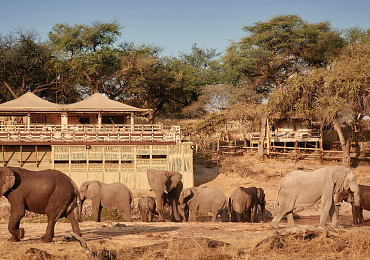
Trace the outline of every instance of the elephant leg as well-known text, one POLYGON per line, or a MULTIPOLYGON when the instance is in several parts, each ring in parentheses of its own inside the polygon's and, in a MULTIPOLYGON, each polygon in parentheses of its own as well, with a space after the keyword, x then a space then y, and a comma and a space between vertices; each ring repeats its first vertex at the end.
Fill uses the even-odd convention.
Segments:
POLYGON ((10 242, 17 242, 24 238, 24 235, 25 233, 23 228, 19 228, 20 222, 25 213, 25 211, 24 207, 18 210, 11 210, 11 214, 9 219, 8 228, 9 232, 13 235, 7 240, 10 242))
POLYGON ((46 217, 47 215, 48 223, 47 228, 45 233, 44 236, 41 237, 41 241, 44 242, 51 242, 53 237, 54 237, 54 232, 55 224, 56 222, 67 209, 66 208, 62 208, 58 210, 55 210, 55 207, 58 207, 58 204, 54 204, 54 207, 52 208, 48 207, 45 211, 46 217))
POLYGON ((252 207, 251 212, 251 217, 250 219, 253 224, 256 220, 257 206, 258 205, 256 205, 252 207))
POLYGON ((164 203, 163 194, 160 195, 156 194, 156 198, 157 202, 159 216, 158 217, 158 221, 163 222, 165 221, 164 210, 164 203))
POLYGON ((82 235, 78 222, 77 217, 74 211, 71 212, 71 213, 66 216, 69 221, 70 221, 72 228, 73 232, 77 234, 77 235, 81 237, 82 235))
POLYGON ((174 222, 181 222, 181 218, 179 212, 178 213, 177 203, 175 199, 172 199, 171 202, 171 221, 174 222))
POLYGON ((193 207, 189 207, 189 222, 196 222, 196 216, 197 208, 193 207))
POLYGON ((288 227, 294 227, 295 225, 293 215, 293 211, 291 211, 287 213, 287 217, 288 227))
POLYGON ((334 203, 333 203, 329 211, 329 215, 331 219, 331 225, 334 227, 336 227, 338 222, 339 216, 339 208, 337 205, 336 207, 334 203))
MULTIPOLYGON (((281 199, 281 203, 279 207, 279 212, 273 219, 270 224, 270 226, 277 229, 279 228, 279 224, 281 220, 286 213, 293 212, 295 202, 295 198, 294 200, 292 199, 288 201, 284 201, 284 199, 281 199)), ((293 219, 293 214, 292 217, 293 219)))
POLYGON ((102 206, 100 204, 96 203, 92 203, 93 219, 94 221, 99 222, 101 221, 101 216, 102 206))
POLYGON ((226 216, 227 214, 226 209, 222 209, 221 212, 221 218, 222 222, 226 222, 226 216))
POLYGON ((147 218, 147 222, 152 222, 153 218, 153 214, 148 210, 147 218))
POLYGON ((252 212, 251 208, 246 208, 245 213, 245 217, 244 221, 248 222, 252 222, 252 212))
POLYGON ((323 227, 325 226, 327 218, 332 209, 333 205, 335 206, 333 202, 331 201, 330 201, 331 202, 330 204, 328 203, 327 202, 322 204, 322 210, 320 218, 320 223, 319 225, 323 227))
POLYGON ((358 212, 359 222, 360 224, 364 224, 363 209, 360 207, 358 207, 358 212))
POLYGON ((239 222, 243 221, 242 220, 242 213, 238 212, 235 212, 236 217, 236 221, 239 222))
POLYGON ((211 222, 216 222, 217 221, 217 217, 219 213, 219 210, 215 209, 213 210, 212 211, 212 218, 211 222))
POLYGON ((231 210, 230 214, 230 218, 231 222, 236 222, 237 221, 236 216, 236 212, 233 210, 231 210))

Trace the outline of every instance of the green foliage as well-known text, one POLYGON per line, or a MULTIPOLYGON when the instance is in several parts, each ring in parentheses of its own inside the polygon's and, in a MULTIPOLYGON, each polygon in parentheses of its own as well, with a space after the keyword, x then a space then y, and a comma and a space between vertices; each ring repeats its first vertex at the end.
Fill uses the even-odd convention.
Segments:
MULTIPOLYGON (((2 102, 7 101, 20 96, 29 91, 36 93, 51 89, 55 91, 58 87, 57 82, 57 61, 48 45, 45 43, 39 41, 35 33, 29 33, 20 32, 4 36, 0 36, 0 90, 2 94, 0 98, 2 102)), ((44 97, 49 98, 49 96, 44 97)))
POLYGON ((240 74, 235 74, 238 81, 245 85, 246 88, 251 88, 253 92, 261 94, 261 98, 266 96, 277 86, 284 83, 291 75, 296 74, 304 73, 308 67, 321 67, 326 65, 337 52, 339 47, 344 46, 344 40, 340 37, 339 32, 332 30, 328 22, 310 24, 302 20, 299 16, 293 15, 284 15, 275 17, 266 22, 258 22, 251 26, 245 26, 243 29, 249 34, 239 42, 231 44, 223 60, 230 70, 238 71, 240 74))

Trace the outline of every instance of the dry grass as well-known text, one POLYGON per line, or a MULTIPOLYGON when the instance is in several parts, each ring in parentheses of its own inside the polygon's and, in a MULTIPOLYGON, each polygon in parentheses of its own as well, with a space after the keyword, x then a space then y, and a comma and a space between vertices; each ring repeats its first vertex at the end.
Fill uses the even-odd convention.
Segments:
MULTIPOLYGON (((114 211, 104 210, 102 218, 105 222, 97 223, 90 220, 89 214, 81 224, 82 235, 88 246, 98 257, 110 255, 113 259, 235 259, 370 259, 370 226, 368 220, 365 226, 354 227, 350 225, 351 215, 346 215, 346 224, 341 224, 340 228, 328 233, 324 232, 308 231, 304 233, 282 234, 286 229, 273 230, 268 223, 199 223, 182 223, 158 222, 150 223, 134 222, 122 224, 121 214, 114 211)), ((261 187, 265 190, 268 207, 275 200, 276 188, 281 177, 297 167, 309 170, 324 167, 316 162, 300 162, 296 164, 291 161, 268 160, 261 162, 248 156, 231 158, 222 162, 220 170, 216 168, 198 167, 195 172, 195 178, 198 184, 219 187, 227 195, 238 186, 254 186, 261 187)), ((5 240, 11 236, 7 230, 9 206, 4 202, 5 198, 1 198, 0 202, 3 206, 0 211, 0 259, 88 259, 86 255, 77 241, 67 242, 64 238, 71 230, 70 224, 64 219, 57 222, 56 229, 56 235, 53 243, 40 243, 39 239, 45 231, 46 225, 44 216, 28 216, 21 222, 21 226, 25 228, 26 234, 25 238, 19 243, 10 243, 5 240)), ((368 170, 369 165, 362 165, 353 170, 359 183, 370 185, 368 170)), ((316 215, 315 220, 311 219, 297 225, 317 225, 317 216, 319 212, 310 211, 316 215)), ((141 197, 142 191, 138 191, 133 195, 137 198, 141 197)))

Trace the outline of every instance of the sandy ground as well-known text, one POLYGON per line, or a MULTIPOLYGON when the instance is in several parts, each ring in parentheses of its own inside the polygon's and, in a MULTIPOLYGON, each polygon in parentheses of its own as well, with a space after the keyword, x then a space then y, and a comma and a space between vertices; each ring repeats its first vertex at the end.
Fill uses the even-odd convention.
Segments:
MULTIPOLYGON (((98 223, 91 221, 85 221, 79 224, 87 245, 94 248, 99 245, 105 248, 116 247, 134 247, 150 245, 162 242, 169 242, 177 239, 198 237, 211 239, 231 244, 236 247, 248 249, 253 247, 262 240, 275 234, 276 230, 272 229, 269 224, 273 215, 273 205, 275 200, 277 186, 281 177, 297 167, 309 170, 324 167, 320 164, 309 162, 299 165, 289 162, 266 161, 253 166, 254 171, 247 175, 242 175, 236 171, 229 170, 225 172, 216 167, 195 166, 195 185, 219 187, 228 197, 235 188, 242 186, 247 187, 252 186, 261 187, 265 190, 267 203, 266 207, 268 219, 267 223, 223 223, 219 221, 215 223, 208 222, 206 218, 194 223, 184 223, 160 222, 144 223, 137 219, 132 222, 104 222, 98 223)), ((26 220, 22 220, 21 225, 25 230, 25 238, 19 243, 9 243, 5 242, 10 236, 7 227, 7 201, 1 197, 2 213, 0 217, 0 248, 15 248, 20 250, 20 259, 24 254, 25 249, 34 247, 48 251, 57 249, 60 253, 66 254, 66 251, 70 250, 71 259, 85 257, 77 241, 67 242, 66 237, 70 235, 71 227, 69 223, 63 222, 57 222, 55 229, 54 243, 43 244, 39 242, 39 238, 43 235, 46 229, 46 223, 26 223, 26 220)), ((297 226, 312 225, 318 225, 320 210, 318 206, 313 206, 296 210, 296 222, 297 226)), ((348 229, 352 224, 351 207, 348 203, 343 203, 340 212, 339 229, 348 229)), ((369 166, 365 165, 353 170, 359 184, 370 185, 370 177, 369 166)), ((364 215, 366 222, 361 228, 370 230, 370 212, 364 210, 364 215)), ((14 259, 14 255, 5 253, 0 256, 0 259, 14 259)), ((286 227, 286 220, 282 220, 280 230, 286 227)), ((134 195, 139 196, 142 192, 134 190, 134 195)))

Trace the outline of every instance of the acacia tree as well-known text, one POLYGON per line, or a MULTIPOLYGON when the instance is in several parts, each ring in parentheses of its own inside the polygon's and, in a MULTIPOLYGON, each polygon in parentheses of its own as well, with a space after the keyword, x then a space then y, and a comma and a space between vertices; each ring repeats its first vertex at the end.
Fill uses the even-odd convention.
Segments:
POLYGON ((132 68, 132 56, 125 54, 121 49, 114 46, 120 35, 120 27, 116 22, 108 23, 95 22, 90 25, 83 25, 79 24, 72 26, 65 24, 56 24, 53 28, 49 35, 51 43, 59 52, 59 57, 65 62, 64 66, 68 66, 74 81, 82 86, 88 87, 92 95, 99 90, 105 91, 108 83, 122 73, 132 68))
MULTIPOLYGON (((331 58, 337 54, 338 48, 344 46, 345 43, 337 31, 331 29, 329 22, 324 22, 311 24, 302 20, 299 16, 293 15, 284 15, 273 18, 266 22, 258 22, 251 26, 247 26, 243 28, 248 35, 238 42, 232 44, 224 57, 224 61, 229 70, 235 71, 232 79, 235 86, 240 89, 244 89, 246 93, 256 93, 259 99, 246 97, 246 102, 260 102, 270 94, 273 89, 287 81, 293 75, 305 73, 308 68, 325 66, 331 58)), ((262 116, 261 132, 259 144, 259 156, 263 158, 263 142, 265 138, 266 121, 269 114, 262 116)))
POLYGON ((340 56, 331 62, 329 68, 318 68, 311 70, 304 75, 298 75, 290 79, 284 84, 275 89, 270 98, 268 104, 270 112, 279 113, 279 115, 285 115, 294 114, 310 122, 317 121, 324 125, 332 126, 338 134, 343 153, 342 164, 349 167, 351 162, 350 153, 351 144, 355 135, 355 129, 360 130, 364 116, 370 114, 370 42, 368 38, 347 46, 342 52, 340 56))
MULTIPOLYGON (((45 43, 38 40, 37 35, 33 32, 18 32, 18 33, 5 36, 0 36, 0 87, 2 94, 2 101, 7 101, 18 97, 28 91, 35 93, 39 93, 45 91, 55 91, 58 87, 57 61, 53 55, 51 48, 45 43)), ((47 95, 44 97, 48 98, 51 97, 47 95)))

